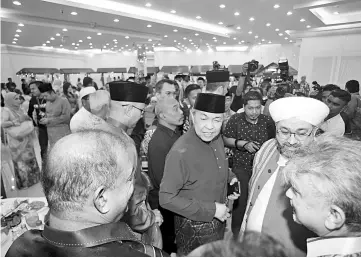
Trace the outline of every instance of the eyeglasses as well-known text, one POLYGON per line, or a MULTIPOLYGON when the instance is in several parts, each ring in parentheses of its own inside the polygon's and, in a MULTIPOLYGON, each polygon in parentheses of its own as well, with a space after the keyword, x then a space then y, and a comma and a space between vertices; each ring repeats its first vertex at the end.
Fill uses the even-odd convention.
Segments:
POLYGON ((133 105, 121 105, 124 106, 130 106, 134 108, 139 110, 141 113, 141 115, 143 115, 145 111, 144 109, 141 109, 133 105))
POLYGON ((288 139, 293 135, 297 140, 302 141, 304 140, 311 135, 313 130, 310 130, 312 131, 305 133, 307 132, 301 132, 291 133, 290 131, 286 130, 284 130, 278 129, 277 132, 280 137, 284 139, 288 139))

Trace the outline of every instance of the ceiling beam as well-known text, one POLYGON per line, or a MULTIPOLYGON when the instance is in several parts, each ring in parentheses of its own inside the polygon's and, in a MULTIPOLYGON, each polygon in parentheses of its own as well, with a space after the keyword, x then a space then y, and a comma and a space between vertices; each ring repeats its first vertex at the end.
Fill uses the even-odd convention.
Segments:
POLYGON ((294 9, 308 9, 322 7, 338 5, 351 3, 352 2, 356 2, 360 0, 306 0, 302 2, 302 3, 294 5, 294 9))
POLYGON ((361 34, 361 21, 360 23, 356 23, 340 25, 331 26, 315 28, 309 30, 301 31, 289 31, 289 35, 298 39, 306 38, 310 37, 329 36, 337 35, 354 34, 361 34))
POLYGON ((122 36, 128 36, 133 38, 146 39, 151 39, 154 41, 159 41, 163 38, 159 35, 139 32, 128 30, 102 26, 98 25, 94 23, 89 24, 89 23, 72 22, 63 20, 59 20, 47 18, 32 16, 28 15, 24 12, 16 11, 12 9, 1 8, 0 13, 0 18, 4 21, 17 23, 21 22, 32 25, 40 26, 44 27, 63 28, 71 29, 79 31, 100 32, 104 34, 108 34, 122 36))

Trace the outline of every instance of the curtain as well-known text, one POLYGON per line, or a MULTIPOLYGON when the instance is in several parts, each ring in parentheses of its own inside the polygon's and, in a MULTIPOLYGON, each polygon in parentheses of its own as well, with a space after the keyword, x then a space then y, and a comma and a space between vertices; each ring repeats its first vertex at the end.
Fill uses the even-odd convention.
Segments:
POLYGON ((338 85, 342 88, 344 88, 347 81, 352 80, 357 80, 361 83, 361 56, 349 56, 345 57, 341 57, 340 68, 340 69, 337 80, 337 85, 338 85))

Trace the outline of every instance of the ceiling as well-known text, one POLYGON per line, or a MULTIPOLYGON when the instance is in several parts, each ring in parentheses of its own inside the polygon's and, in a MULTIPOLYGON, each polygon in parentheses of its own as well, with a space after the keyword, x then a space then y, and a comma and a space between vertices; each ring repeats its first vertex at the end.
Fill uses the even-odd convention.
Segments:
POLYGON ((290 31, 305 31, 325 28, 331 25, 361 23, 361 0, 205 0, 51 0, 1 0, 1 43, 29 47, 36 47, 41 46, 76 50, 105 49, 115 51, 131 51, 145 44, 148 51, 153 51, 155 47, 166 49, 170 47, 183 51, 201 48, 215 48, 220 46, 235 47, 259 44, 292 44, 297 40, 290 31))

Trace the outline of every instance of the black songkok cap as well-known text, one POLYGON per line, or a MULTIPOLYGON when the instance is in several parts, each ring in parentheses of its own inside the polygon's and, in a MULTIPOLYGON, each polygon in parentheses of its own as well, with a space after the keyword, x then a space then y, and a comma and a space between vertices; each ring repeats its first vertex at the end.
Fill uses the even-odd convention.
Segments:
POLYGON ((115 101, 134 102, 141 103, 145 103, 148 93, 148 87, 133 82, 115 81, 114 81, 109 83, 109 88, 111 100, 115 101))
POLYGON ((225 96, 216 94, 208 93, 199 93, 195 102, 194 109, 205 112, 218 114, 220 113, 224 113, 225 111, 225 96))
POLYGON ((229 75, 230 77, 229 71, 217 70, 213 71, 207 71, 206 74, 206 78, 208 83, 223 82, 228 82, 229 80, 229 75))

